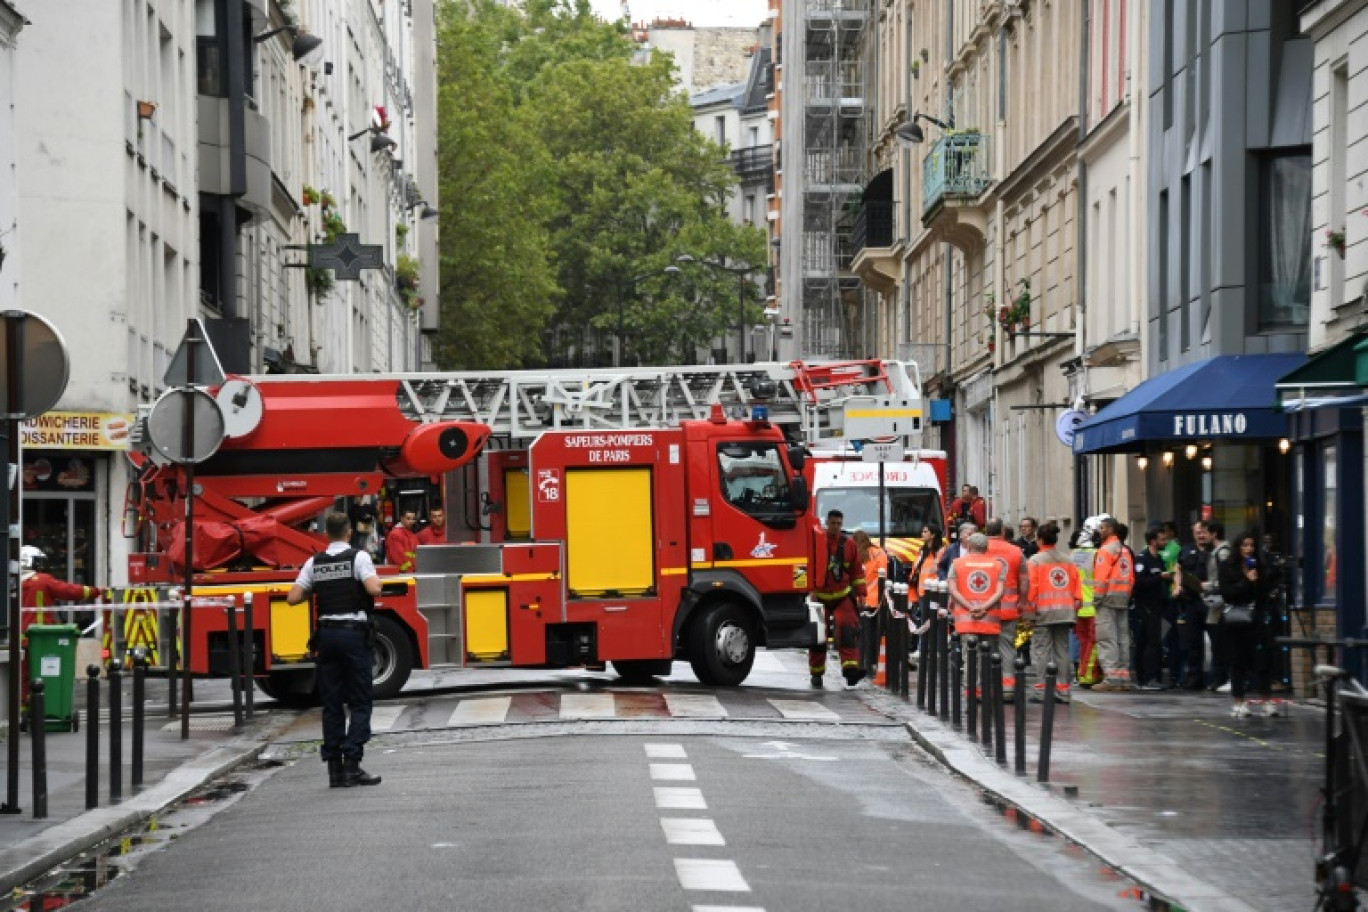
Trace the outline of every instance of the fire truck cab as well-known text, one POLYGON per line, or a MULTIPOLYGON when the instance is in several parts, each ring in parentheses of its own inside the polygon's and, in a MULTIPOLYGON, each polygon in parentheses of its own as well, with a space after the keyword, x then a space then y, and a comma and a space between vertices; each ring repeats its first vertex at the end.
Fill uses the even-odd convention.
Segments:
POLYGON ((708 421, 684 421, 677 427, 604 432, 552 431, 539 435, 528 452, 530 536, 526 542, 422 548, 419 557, 419 607, 428 615, 438 614, 449 633, 443 660, 462 665, 570 666, 609 663, 627 678, 667 673, 674 658, 687 659, 702 683, 737 684, 749 673, 757 646, 810 646, 818 642, 819 630, 806 605, 811 528, 805 517, 809 501, 801 448, 788 445, 781 430, 765 421, 727 419, 718 405, 708 421))

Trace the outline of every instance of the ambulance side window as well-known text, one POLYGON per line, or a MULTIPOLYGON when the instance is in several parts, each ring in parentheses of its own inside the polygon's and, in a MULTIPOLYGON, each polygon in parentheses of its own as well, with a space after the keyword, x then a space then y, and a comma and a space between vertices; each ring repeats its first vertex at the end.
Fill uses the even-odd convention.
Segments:
POLYGON ((721 492, 726 502, 763 523, 775 528, 792 528, 797 520, 793 505, 788 476, 777 445, 769 443, 732 442, 720 444, 718 448, 718 463, 721 492))

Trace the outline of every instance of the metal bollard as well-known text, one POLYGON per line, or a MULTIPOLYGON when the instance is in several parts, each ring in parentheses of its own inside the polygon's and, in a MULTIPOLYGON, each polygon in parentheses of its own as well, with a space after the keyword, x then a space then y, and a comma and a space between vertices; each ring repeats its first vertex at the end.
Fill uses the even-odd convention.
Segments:
POLYGON ((28 721, 31 739, 32 759, 32 773, 31 777, 34 819, 44 819, 48 817, 47 804, 46 735, 44 681, 41 677, 30 680, 30 694, 28 712, 28 721))
POLYGON ((949 701, 950 679, 948 634, 950 625, 950 619, 943 609, 937 612, 938 622, 936 637, 936 648, 938 655, 937 661, 940 680, 938 691, 940 699, 939 718, 943 721, 947 721, 949 717, 949 701))
POLYGON ((993 703, 992 672, 991 655, 996 653, 996 637, 982 636, 979 642, 980 655, 979 659, 980 681, 978 685, 981 708, 980 740, 985 752, 992 748, 994 719, 993 703))
POLYGON ((121 690, 122 679, 121 660, 116 656, 112 658, 107 671, 109 690, 109 760, 110 766, 109 797, 112 804, 120 802, 122 797, 121 765, 122 761, 122 723, 121 690))
MULTIPOLYGON (((927 684, 929 661, 925 647, 928 640, 928 634, 922 634, 918 641, 918 650, 919 656, 917 682, 918 698, 917 703, 919 709, 926 709, 927 703, 927 684)), ((924 591, 919 600, 919 620, 929 617, 929 608, 930 598, 929 593, 924 591)))
POLYGON ((1037 779, 1038 782, 1044 783, 1049 781, 1049 769, 1054 709, 1054 695, 1059 666, 1051 662, 1046 665, 1045 688, 1045 697, 1043 705, 1037 779))
POLYGON ((958 729, 962 724, 962 701, 963 691, 961 685, 964 661, 963 654, 963 646, 960 636, 954 635, 951 639, 951 652, 950 652, 952 676, 954 683, 952 691, 952 725, 958 729))
POLYGON ((243 729, 242 694, 243 686, 237 624, 237 610, 235 601, 226 606, 229 664, 229 674, 235 733, 241 733, 243 729))
POLYGON ((977 730, 978 704, 974 697, 974 693, 978 678, 978 638, 970 635, 963 644, 963 648, 967 653, 967 674, 962 682, 957 682, 956 689, 964 692, 967 705, 967 734, 971 741, 977 740, 977 730))
POLYGON ((91 663, 87 668, 87 727, 86 750, 86 809, 92 809, 98 806, 99 711, 100 701, 100 665, 91 663))
MULTIPOLYGON (((167 680, 167 717, 173 719, 177 717, 179 701, 179 679, 178 664, 179 646, 176 633, 180 628, 178 621, 178 609, 158 609, 159 629, 166 631, 166 637, 160 654, 165 657, 164 662, 167 680)), ((173 590, 172 599, 178 599, 173 590)))
POLYGON ((132 652, 133 666, 131 752, 131 764, 130 781, 131 787, 135 792, 143 785, 145 685, 147 657, 143 649, 137 648, 132 652))
POLYGON ((929 603, 928 628, 921 638, 920 663, 926 665, 926 702, 925 711, 935 716, 937 704, 937 691, 939 684, 939 677, 937 665, 938 657, 935 647, 939 622, 934 593, 929 603))
POLYGON ((1007 754, 1005 736, 1005 708, 1002 657, 1000 651, 995 648, 990 658, 993 711, 995 736, 995 760, 1002 765, 1007 763, 1007 754))
POLYGON ((243 677, 245 688, 245 717, 248 722, 253 718, 254 708, 254 651, 253 593, 244 593, 243 601, 244 605, 244 629, 245 633, 243 663, 243 677))
POLYGON ((1027 686, 1024 672, 1026 664, 1024 658, 1018 655, 1014 661, 1016 681, 1014 692, 1014 726, 1015 772, 1019 775, 1024 775, 1026 771, 1026 739, 1025 735, 1026 717, 1027 686))

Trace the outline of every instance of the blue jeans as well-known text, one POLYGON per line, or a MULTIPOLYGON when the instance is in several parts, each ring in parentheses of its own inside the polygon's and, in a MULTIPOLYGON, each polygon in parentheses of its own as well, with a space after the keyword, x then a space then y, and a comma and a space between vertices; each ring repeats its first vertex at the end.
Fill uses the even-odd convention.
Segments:
POLYGON ((371 732, 370 721, 372 706, 372 659, 366 630, 320 626, 316 638, 318 687, 322 703, 322 720, 323 742, 320 752, 324 761, 342 758, 361 759, 371 732), (347 709, 351 710, 348 724, 347 709))

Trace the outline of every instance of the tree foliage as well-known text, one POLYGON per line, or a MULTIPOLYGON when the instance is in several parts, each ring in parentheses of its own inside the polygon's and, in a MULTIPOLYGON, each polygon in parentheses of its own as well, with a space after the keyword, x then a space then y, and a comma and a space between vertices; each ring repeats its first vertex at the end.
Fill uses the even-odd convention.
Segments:
POLYGON ((506 8, 488 0, 447 0, 442 7, 439 75, 443 314, 440 358, 445 367, 510 367, 538 364, 546 357, 569 363, 603 362, 621 326, 628 358, 646 363, 689 363, 719 335, 738 325, 741 293, 751 319, 757 314, 758 289, 713 264, 765 265, 764 233, 730 223, 724 207, 736 181, 719 147, 694 130, 689 102, 675 85, 668 55, 640 62, 621 28, 594 19, 585 0, 527 0, 521 8, 506 8))

